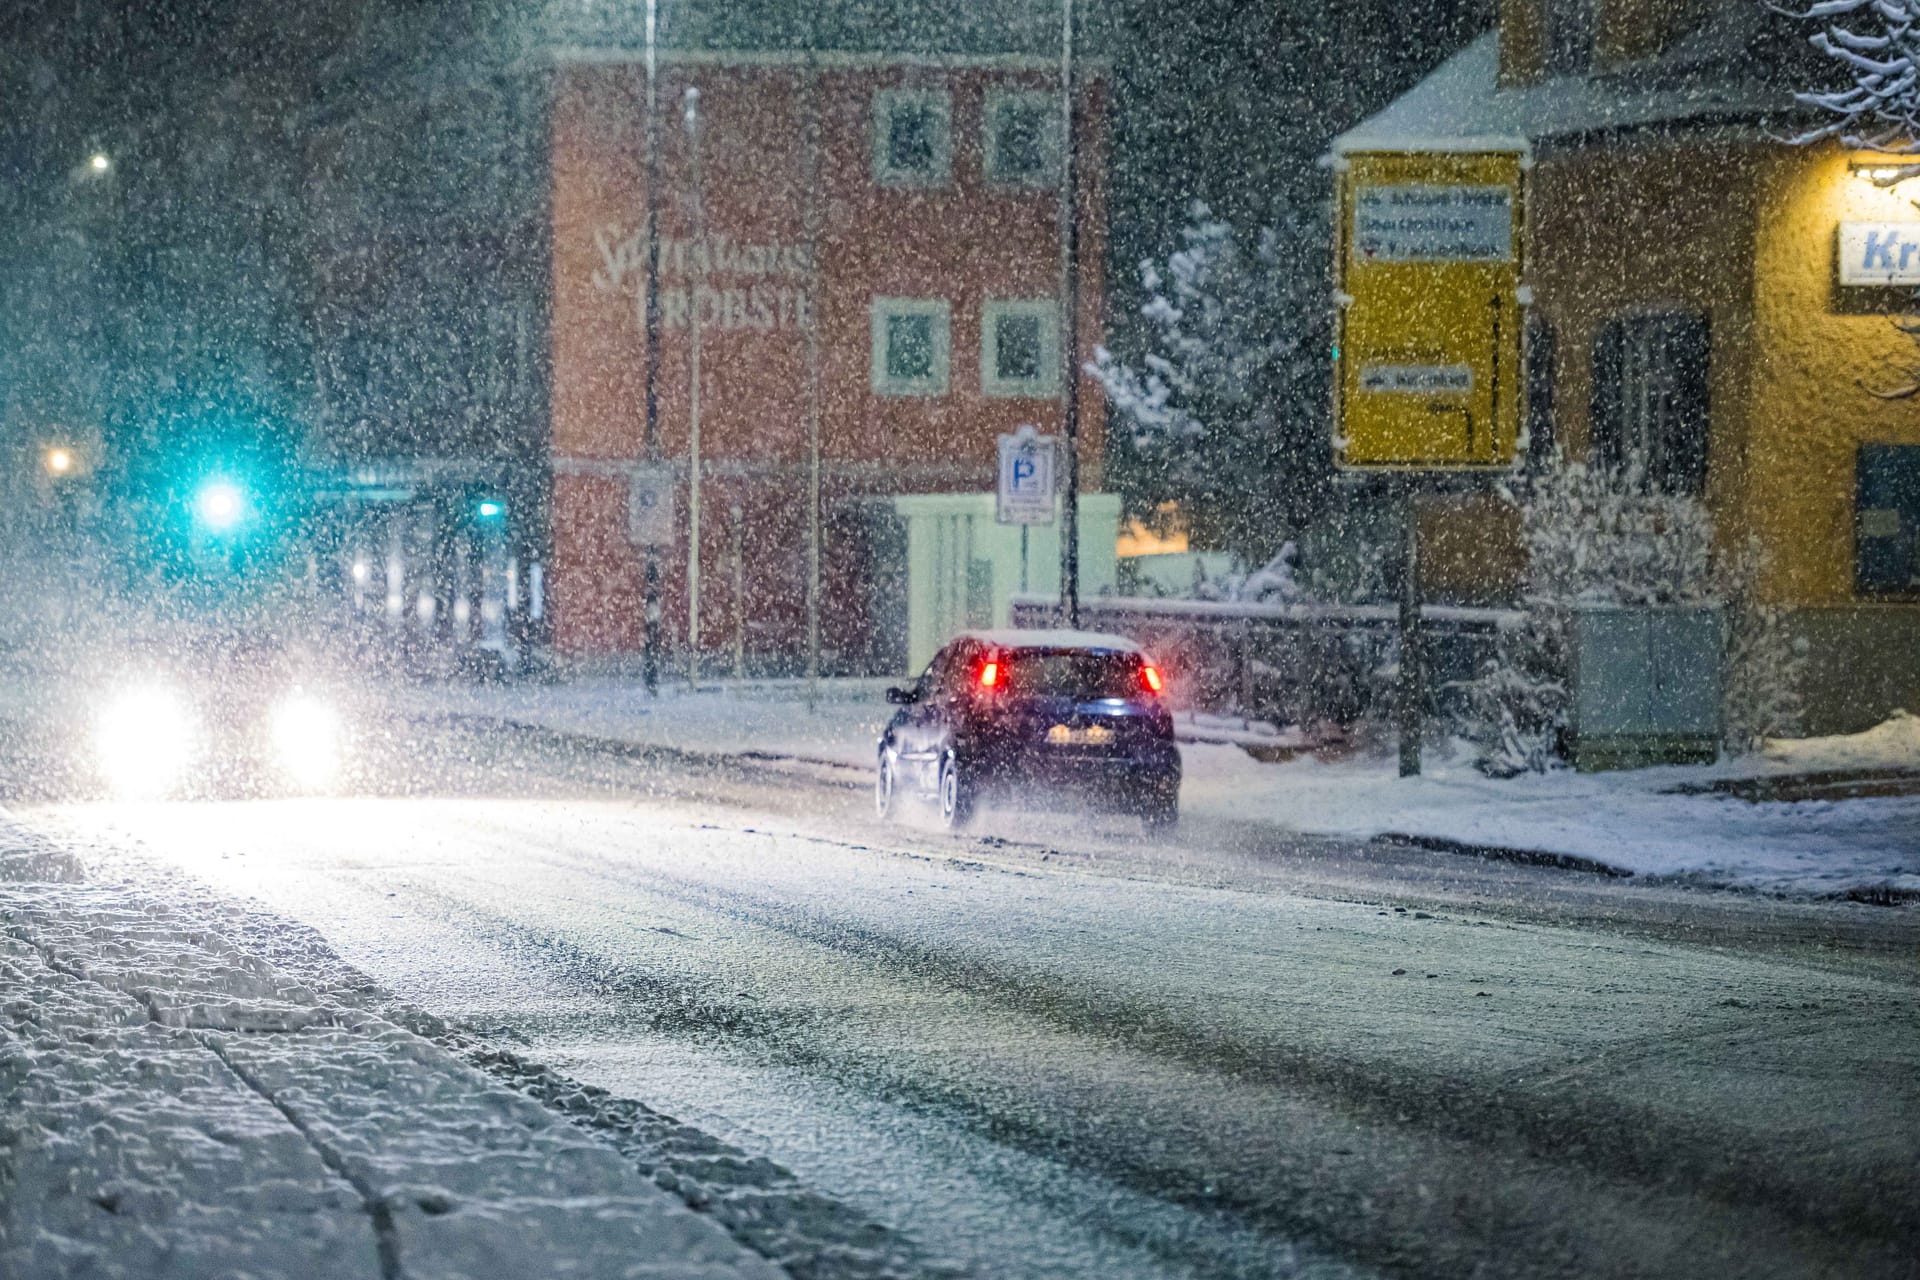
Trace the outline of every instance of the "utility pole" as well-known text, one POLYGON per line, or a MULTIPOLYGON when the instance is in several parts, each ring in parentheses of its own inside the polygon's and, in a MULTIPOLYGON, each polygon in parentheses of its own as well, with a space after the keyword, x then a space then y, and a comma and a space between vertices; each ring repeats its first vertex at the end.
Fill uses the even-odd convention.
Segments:
POLYGON ((1416 777, 1422 772, 1422 741, 1424 733, 1425 680, 1419 542, 1418 480, 1408 477, 1399 482, 1403 515, 1403 551, 1398 618, 1400 645, 1398 696, 1399 776, 1416 777))
POLYGON ((1062 182, 1060 197, 1061 300, 1062 432, 1064 438, 1066 479, 1061 532, 1061 598, 1068 627, 1079 627, 1079 534, 1077 501, 1079 494, 1077 325, 1079 284, 1078 275, 1077 164, 1074 58, 1075 0, 1062 0, 1061 76, 1062 182))
POLYGON ((803 220, 808 259, 808 290, 811 306, 805 327, 807 374, 808 523, 806 620, 807 624, 806 703, 810 714, 816 709, 820 674, 821 620, 822 499, 821 494, 820 356, 817 312, 820 302, 819 237, 820 130, 819 69, 811 48, 806 55, 808 86, 803 148, 805 200, 803 220))
MULTIPOLYGON (((694 255, 696 275, 690 286, 689 377, 689 497, 687 639, 687 675, 690 688, 697 683, 700 650, 701 522, 702 468, 701 432, 702 368, 700 293, 707 280, 705 252, 694 255)), ((704 247, 705 234, 700 122, 698 113, 699 89, 689 86, 684 95, 684 120, 690 148, 693 239, 704 247)))
MULTIPOLYGON (((658 0, 645 0, 645 164, 646 186, 645 231, 647 260, 644 307, 645 354, 644 363, 644 451, 647 468, 657 471, 659 458, 658 395, 660 320, 658 282, 659 260, 658 200, 660 135, 658 117, 657 15, 658 0)), ((650 532, 646 546, 642 637, 644 685, 649 695, 657 695, 661 620, 659 549, 650 532)))

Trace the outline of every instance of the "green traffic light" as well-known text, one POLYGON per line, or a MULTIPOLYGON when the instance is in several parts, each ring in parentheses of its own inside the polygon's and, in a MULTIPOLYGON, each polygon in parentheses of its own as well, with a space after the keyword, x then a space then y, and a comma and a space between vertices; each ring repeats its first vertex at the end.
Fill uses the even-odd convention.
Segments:
POLYGON ((498 501, 487 499, 479 502, 477 509, 478 515, 484 519, 493 519, 498 518, 504 514, 504 505, 498 501))
POLYGON ((216 479, 202 483, 195 497, 194 510, 198 523, 212 533, 225 533, 237 527, 246 517, 247 507, 245 494, 238 486, 228 481, 216 479))

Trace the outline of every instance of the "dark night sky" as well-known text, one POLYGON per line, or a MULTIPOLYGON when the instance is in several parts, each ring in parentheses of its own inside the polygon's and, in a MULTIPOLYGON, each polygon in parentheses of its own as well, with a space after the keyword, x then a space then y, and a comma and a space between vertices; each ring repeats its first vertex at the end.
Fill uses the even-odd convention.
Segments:
MULTIPOLYGON (((294 403, 310 393, 300 307, 302 147, 314 97, 332 58, 370 53, 372 65, 431 60, 439 40, 412 37, 409 49, 354 50, 352 33, 461 30, 466 5, 407 0, 314 0, 269 6, 254 0, 14 0, 0 25, 0 287, 8 296, 8 375, 0 385, 0 412, 9 419, 74 411, 103 387, 49 389, 41 383, 71 377, 73 343, 104 344, 123 384, 147 388, 201 362, 221 363, 294 403), (114 157, 110 179, 90 181, 78 170, 96 147, 114 157), (61 281, 61 255, 95 264, 85 282, 61 281), (93 302, 81 320, 48 309, 85 293, 93 302)), ((1115 97, 1111 275, 1115 337, 1124 346, 1139 258, 1166 252, 1194 197, 1248 228, 1286 206, 1323 201, 1327 177, 1314 163, 1331 135, 1380 106, 1492 22, 1489 0, 1430 0, 1413 6, 1366 0, 1282 4, 1203 0, 1177 5, 1127 0, 1094 21, 1111 35, 1115 97)))

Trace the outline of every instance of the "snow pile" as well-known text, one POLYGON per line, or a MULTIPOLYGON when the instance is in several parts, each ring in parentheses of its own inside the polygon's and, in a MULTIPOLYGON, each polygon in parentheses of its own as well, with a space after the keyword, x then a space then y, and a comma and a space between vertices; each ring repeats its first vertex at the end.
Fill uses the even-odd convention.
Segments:
MULTIPOLYGON (((1331 762, 1305 758, 1267 766, 1233 748, 1197 745, 1182 747, 1187 770, 1181 799, 1186 811, 1324 835, 1363 838, 1395 834, 1590 860, 1637 874, 1795 894, 1835 894, 1870 885, 1920 891, 1920 795, 1756 803, 1721 795, 1676 793, 1675 789, 1758 772, 1775 773, 1777 768, 1675 767, 1592 774, 1563 771, 1494 781, 1476 769, 1470 752, 1429 752, 1423 777, 1402 779, 1393 760, 1371 756, 1331 762)), ((1829 739, 1807 744, 1813 760, 1888 760, 1895 739, 1913 747, 1916 727, 1896 721, 1853 739, 1829 739)))
POLYGON ((1875 770, 1910 769, 1920 772, 1920 718, 1900 710, 1878 726, 1858 734, 1814 738, 1768 740, 1763 755, 1768 762, 1783 769, 1797 772, 1870 769, 1875 770))
POLYGON ((416 1036, 361 1010, 322 1003, 306 988, 159 905, 109 887, 39 883, 0 883, 0 1186, 0 1274, 11 1276, 248 1277, 596 1275, 771 1278, 779 1272, 649 1181, 621 1156, 416 1036))

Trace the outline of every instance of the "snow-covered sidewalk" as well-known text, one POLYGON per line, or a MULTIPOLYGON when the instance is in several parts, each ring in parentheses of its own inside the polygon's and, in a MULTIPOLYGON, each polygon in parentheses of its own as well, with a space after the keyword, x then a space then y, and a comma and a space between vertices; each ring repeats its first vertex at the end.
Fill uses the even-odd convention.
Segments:
POLYGON ((82 880, 74 860, 0 817, 0 1276, 17 1277, 451 1277, 593 1276, 770 1278, 783 1273, 643 1176, 632 1163, 545 1109, 378 1015, 327 1000, 159 901, 82 880))
MULTIPOLYGON (((1371 754, 1329 763, 1308 757, 1264 764, 1231 743, 1260 740, 1258 733, 1185 720, 1183 810, 1198 819, 1271 825, 1280 831, 1361 838, 1399 835, 1595 862, 1623 872, 1777 892, 1817 895, 1883 888, 1920 892, 1920 796, 1753 802, 1724 795, 1676 793, 1727 779, 1805 775, 1827 770, 1905 770, 1920 774, 1920 720, 1901 715, 1865 735, 1774 744, 1765 756, 1713 766, 1491 780, 1477 772, 1464 756, 1431 751, 1424 777, 1400 779, 1393 759, 1371 754)), ((771 755, 810 765, 869 770, 880 730, 890 714, 882 681, 822 681, 811 711, 799 682, 767 681, 690 690, 669 683, 652 699, 635 679, 601 675, 554 684, 413 686, 400 697, 411 709, 513 720, 561 732, 702 753, 771 755)))

